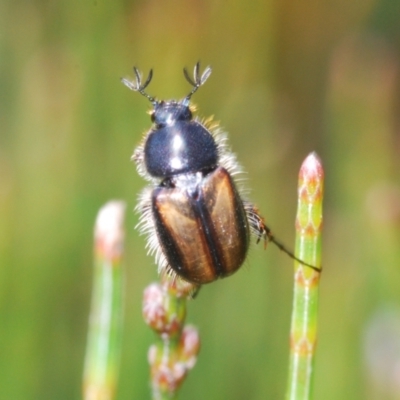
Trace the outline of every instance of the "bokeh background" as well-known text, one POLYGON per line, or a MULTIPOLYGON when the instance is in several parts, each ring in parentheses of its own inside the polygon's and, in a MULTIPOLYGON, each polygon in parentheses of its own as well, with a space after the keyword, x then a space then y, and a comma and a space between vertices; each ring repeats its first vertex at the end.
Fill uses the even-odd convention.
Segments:
MULTIPOLYGON (((181 72, 184 66, 190 68, 199 60, 214 67, 211 79, 193 98, 202 116, 213 115, 230 134, 230 144, 247 171, 251 195, 277 237, 293 247, 297 172, 308 152, 317 151, 325 167, 326 180, 323 255, 324 270, 320 292, 319 339, 315 369, 315 399, 400 399, 400 176, 400 2, 393 0, 314 1, 270 1, 166 0, 60 2, 56 1, 0 1, 0 399, 79 399, 92 281, 92 230, 97 209, 110 198, 128 201, 125 267, 125 322, 118 399, 149 399, 147 350, 154 337, 141 318, 142 289, 157 277, 153 259, 145 255, 144 239, 133 229, 139 217, 133 213, 136 196, 145 183, 138 176, 129 156, 150 124, 146 99, 121 85, 120 76, 132 76, 132 65, 156 71, 148 92, 160 98, 182 98, 190 89, 181 72)), ((283 399, 287 379, 288 341, 292 296, 292 261, 271 245, 265 253, 261 246, 254 246, 245 265, 236 275, 203 288, 196 300, 190 302, 188 320, 199 327, 202 340, 201 355, 180 393, 181 399, 283 399)))

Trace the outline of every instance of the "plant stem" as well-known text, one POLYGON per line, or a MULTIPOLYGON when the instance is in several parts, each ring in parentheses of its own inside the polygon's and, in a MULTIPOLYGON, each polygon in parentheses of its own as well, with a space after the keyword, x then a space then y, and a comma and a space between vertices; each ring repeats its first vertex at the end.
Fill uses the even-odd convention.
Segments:
POLYGON ((89 324, 88 340, 86 352, 83 386, 83 399, 88 400, 110 400, 115 398, 116 385, 118 376, 122 322, 122 278, 121 261, 124 237, 123 222, 125 207, 125 203, 118 201, 112 201, 103 206, 97 216, 95 228, 95 257, 92 300, 89 324))
MULTIPOLYGON (((286 396, 286 400, 307 400, 311 398, 313 370, 317 333, 318 286, 321 273, 295 261, 294 266, 294 293, 292 317, 291 323, 289 373, 288 384, 286 396)), ((298 258, 309 264, 321 268, 321 239, 322 217, 323 182, 324 175, 322 165, 316 153, 311 153, 302 164, 299 175, 298 200, 298 207, 296 219, 296 238, 295 253, 298 258)))

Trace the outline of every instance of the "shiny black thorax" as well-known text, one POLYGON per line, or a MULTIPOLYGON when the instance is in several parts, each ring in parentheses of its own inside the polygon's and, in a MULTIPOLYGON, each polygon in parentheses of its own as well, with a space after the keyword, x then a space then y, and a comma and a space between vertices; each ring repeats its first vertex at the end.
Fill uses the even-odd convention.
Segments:
POLYGON ((188 105, 171 101, 173 102, 161 102, 157 103, 152 114, 152 119, 155 125, 148 135, 145 143, 144 152, 144 159, 147 172, 154 177, 167 179, 179 174, 192 173, 199 171, 209 171, 216 167, 218 162, 218 150, 214 139, 208 130, 199 122, 192 119, 192 114, 188 105))
POLYGON ((151 209, 158 240, 170 268, 185 280, 198 284, 211 282, 218 278, 230 275, 240 267, 246 256, 249 245, 249 228, 246 213, 241 199, 229 172, 218 164, 219 160, 218 146, 213 136, 204 125, 193 118, 189 107, 183 103, 173 102, 160 102, 155 106, 152 118, 154 125, 144 142, 144 163, 148 174, 155 178, 160 178, 160 182, 153 190, 151 196, 151 209))

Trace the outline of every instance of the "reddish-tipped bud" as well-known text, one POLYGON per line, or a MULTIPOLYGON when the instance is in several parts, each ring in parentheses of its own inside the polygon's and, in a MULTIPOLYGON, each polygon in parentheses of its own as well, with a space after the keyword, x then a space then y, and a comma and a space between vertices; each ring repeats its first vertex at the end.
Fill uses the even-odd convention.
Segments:
POLYGON ((180 298, 189 298, 196 294, 199 289, 198 285, 191 283, 182 279, 178 276, 172 278, 168 273, 164 273, 161 277, 161 281, 164 289, 169 292, 170 295, 180 298))
POLYGON ((114 262, 120 259, 123 249, 124 233, 123 226, 123 222, 125 210, 125 203, 121 201, 110 201, 104 206, 100 210, 97 217, 95 227, 95 248, 97 255, 110 261, 110 262, 114 262))
POLYGON ((179 334, 182 329, 185 317, 185 307, 178 301, 176 301, 169 296, 164 287, 159 284, 153 283, 146 288, 144 292, 143 305, 143 316, 145 321, 152 329, 161 334, 166 334, 169 336, 175 336, 179 334))
POLYGON ((305 159, 300 169, 298 188, 298 209, 296 219, 296 228, 297 232, 296 243, 296 256, 309 264, 319 267, 321 262, 320 253, 320 237, 322 226, 322 208, 323 188, 324 174, 321 162, 317 154, 313 152, 305 159))
POLYGON ((181 359, 186 365, 186 369, 191 369, 195 365, 200 348, 200 338, 197 329, 193 326, 188 325, 183 329, 180 341, 180 345, 181 359))
POLYGON ((165 344, 152 345, 149 350, 148 356, 148 360, 151 367, 151 378, 154 392, 170 393, 174 393, 181 385, 189 370, 193 368, 196 362, 198 353, 200 346, 200 340, 196 328, 189 326, 184 328, 177 347, 171 346, 166 351, 165 344))

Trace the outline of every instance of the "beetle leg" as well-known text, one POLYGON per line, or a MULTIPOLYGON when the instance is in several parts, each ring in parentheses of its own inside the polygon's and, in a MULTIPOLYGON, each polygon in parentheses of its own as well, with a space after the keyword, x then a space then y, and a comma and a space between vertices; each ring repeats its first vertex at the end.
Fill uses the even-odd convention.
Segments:
POLYGON ((201 285, 194 284, 185 280, 181 277, 168 265, 160 272, 160 277, 162 285, 164 286, 166 290, 173 291, 178 297, 183 296, 191 299, 195 298, 201 289, 201 285))
POLYGON ((256 207, 250 203, 246 202, 245 207, 248 218, 249 224, 252 231, 257 237, 257 243, 259 243, 262 237, 264 240, 264 248, 268 247, 267 246, 268 242, 274 243, 279 249, 285 253, 290 257, 303 265, 308 267, 320 273, 322 269, 301 260, 290 250, 273 235, 271 231, 265 223, 264 220, 259 213, 256 207))
POLYGON ((262 216, 260 215, 258 210, 253 204, 246 202, 245 207, 250 227, 251 231, 255 234, 257 238, 256 243, 258 244, 263 237, 264 243, 264 248, 266 248, 269 240, 272 236, 270 229, 266 225, 262 216))

